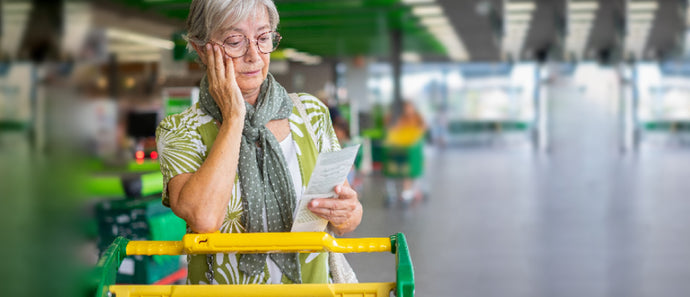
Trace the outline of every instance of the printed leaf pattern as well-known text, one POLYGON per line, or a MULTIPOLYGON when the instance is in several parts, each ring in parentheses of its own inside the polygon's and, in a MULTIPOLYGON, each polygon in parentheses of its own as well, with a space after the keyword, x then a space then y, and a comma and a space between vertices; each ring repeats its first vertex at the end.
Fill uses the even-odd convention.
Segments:
MULTIPOLYGON (((179 114, 170 116, 162 121, 157 130, 157 138, 159 157, 162 172, 164 176, 164 186, 163 203, 167 205, 167 184, 172 177, 182 173, 195 172, 207 157, 208 148, 205 144, 214 142, 217 129, 210 116, 204 114, 197 104, 179 114), (215 129, 215 133, 200 133, 205 129, 215 129), (202 135, 214 135, 206 140, 202 135)), ((327 107, 317 98, 305 93, 300 93, 300 98, 305 106, 308 118, 313 128, 317 138, 316 145, 320 152, 339 150, 340 146, 333 130, 327 107)), ((213 274, 215 278, 211 283, 224 284, 252 284, 263 283, 269 278, 268 269, 264 269, 264 273, 251 277, 238 270, 238 254, 215 254, 212 262, 213 274)), ((242 207, 240 185, 236 177, 227 209, 225 218, 219 230, 224 233, 240 233, 246 231, 241 223, 242 207)), ((297 158, 303 163, 302 149, 312 141, 308 133, 303 119, 295 109, 289 119, 290 126, 293 138, 297 146, 297 158)), ((303 272, 320 271, 319 274, 327 273, 327 257, 316 257, 320 254, 314 254, 307 257, 300 257, 303 272)), ((187 284, 204 284, 205 277, 201 275, 188 275, 187 284)), ((326 279, 325 275, 315 276, 303 275, 303 280, 306 284, 311 279, 326 279)), ((190 261, 200 261, 205 257, 189 257, 190 261)), ((302 184, 303 192, 307 184, 302 184)))

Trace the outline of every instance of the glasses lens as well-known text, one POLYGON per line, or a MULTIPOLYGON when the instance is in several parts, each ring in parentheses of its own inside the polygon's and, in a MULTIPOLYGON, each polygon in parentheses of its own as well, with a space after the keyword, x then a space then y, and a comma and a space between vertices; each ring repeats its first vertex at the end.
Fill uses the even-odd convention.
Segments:
POLYGON ((247 49, 247 39, 242 35, 234 35, 229 37, 224 41, 223 45, 227 54, 232 57, 238 57, 244 55, 247 49))
POLYGON ((281 38, 279 34, 276 32, 267 32, 260 35, 257 40, 257 43, 261 52, 265 53, 269 53, 274 51, 277 48, 281 38))

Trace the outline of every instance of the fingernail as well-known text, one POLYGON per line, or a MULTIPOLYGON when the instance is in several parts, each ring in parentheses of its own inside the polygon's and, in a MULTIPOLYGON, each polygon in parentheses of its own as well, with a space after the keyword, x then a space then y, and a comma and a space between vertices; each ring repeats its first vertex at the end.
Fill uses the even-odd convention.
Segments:
POLYGON ((311 202, 312 206, 313 207, 318 207, 318 202, 317 201, 313 201, 311 202))
POLYGON ((206 44, 206 49, 210 50, 211 48, 211 44, 209 43, 206 44))

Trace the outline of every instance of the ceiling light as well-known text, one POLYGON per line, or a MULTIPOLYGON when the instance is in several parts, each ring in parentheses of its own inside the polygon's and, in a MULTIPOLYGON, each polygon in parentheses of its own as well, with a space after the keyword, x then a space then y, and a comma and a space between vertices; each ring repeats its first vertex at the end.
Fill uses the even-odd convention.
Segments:
POLYGON ((634 22, 628 25, 631 32, 633 32, 638 31, 636 32, 647 31, 651 26, 651 24, 644 22, 634 22))
POLYGON ((160 49, 157 47, 153 47, 148 45, 129 43, 112 43, 107 46, 108 50, 112 52, 116 52, 120 53, 127 52, 152 52, 160 49))
POLYGON ((452 27, 448 26, 440 26, 438 27, 430 27, 429 30, 436 38, 445 48, 450 59, 454 61, 464 61, 468 59, 468 55, 466 50, 464 46, 457 36, 452 27))
POLYGON ((505 10, 508 12, 517 12, 532 11, 536 9, 536 5, 532 2, 510 2, 506 4, 505 10))
POLYGON ((401 55, 401 59, 406 62, 413 63, 417 63, 422 61, 421 55, 419 53, 411 52, 403 52, 401 55))
POLYGON ((628 19, 631 21, 650 21, 654 20, 655 16, 654 13, 631 13, 630 15, 629 13, 628 19))
POLYGON ((174 48, 174 44, 172 41, 154 37, 136 33, 121 30, 117 29, 109 28, 106 32, 107 37, 109 38, 129 41, 136 43, 149 45, 169 50, 174 48))
POLYGON ((427 17, 422 17, 420 21, 423 25, 427 26, 444 25, 449 25, 448 19, 444 16, 425 16, 427 17))
POLYGON ((285 56, 289 59, 294 61, 301 62, 307 65, 313 65, 320 64, 322 60, 323 59, 319 56, 312 55, 302 52, 300 52, 292 48, 287 48, 282 50, 285 56))
POLYGON ((653 11, 658 9, 658 3, 654 1, 646 1, 642 2, 629 2, 628 10, 640 10, 653 11))
POLYGON ((438 37, 444 37, 442 38, 438 38, 436 39, 442 40, 442 39, 447 37, 448 36, 455 35, 455 33, 452 27, 440 26, 438 27, 430 27, 428 28, 430 32, 434 35, 438 37))
POLYGON ((526 14, 522 13, 520 14, 508 14, 506 15, 506 19, 508 22, 517 21, 527 21, 531 20, 532 16, 531 14, 526 14))
POLYGON ((569 20, 576 21, 591 21, 595 19, 595 14, 593 13, 572 13, 568 15, 569 20))
POLYGON ((405 4, 425 4, 432 3, 436 0, 403 0, 401 1, 405 4))
MULTIPOLYGON (((412 12, 415 16, 420 17, 420 23, 426 26, 428 31, 443 45, 450 59, 454 61, 463 61, 468 59, 467 52, 452 26, 444 15, 441 7, 434 4, 430 5, 412 6, 412 12)), ((421 57, 416 57, 408 53, 405 53, 403 58, 410 62, 421 61, 421 57)), ((407 2, 403 3, 422 3, 422 0, 402 0, 407 2)))
POLYGON ((4 4, 4 7, 2 7, 2 11, 6 14, 15 13, 26 13, 31 10, 33 6, 32 3, 11 2, 9 3, 4 4))
POLYGON ((590 22, 573 22, 569 24, 569 28, 578 29, 588 29, 592 27, 592 23, 590 22))
POLYGON ((443 12, 441 7, 437 5, 427 5, 423 6, 417 6, 413 7, 412 13, 417 16, 421 17, 423 16, 438 15, 442 15, 443 12))
POLYGON ((570 2, 568 5, 568 10, 597 10, 599 6, 597 2, 570 2))
POLYGON ((521 31, 525 31, 529 28, 530 24, 528 23, 511 23, 507 26, 506 30, 511 31, 517 30, 521 31))
POLYGON ((160 53, 155 53, 152 52, 148 53, 122 53, 117 55, 117 57, 118 61, 123 62, 134 62, 132 61, 141 62, 145 62, 143 61, 150 62, 159 61, 163 58, 162 57, 160 53))
POLYGON ((502 53, 505 56, 522 57, 521 52, 524 46, 525 39, 530 28, 530 24, 533 18, 533 12, 537 7, 535 3, 531 1, 527 2, 523 1, 519 2, 514 1, 505 3, 504 18, 504 29, 505 33, 501 41, 502 53))

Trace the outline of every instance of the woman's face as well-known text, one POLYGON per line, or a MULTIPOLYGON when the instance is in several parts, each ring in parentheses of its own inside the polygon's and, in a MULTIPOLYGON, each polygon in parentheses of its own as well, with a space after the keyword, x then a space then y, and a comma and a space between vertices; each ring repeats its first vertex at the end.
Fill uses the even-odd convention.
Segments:
MULTIPOLYGON (((221 44, 228 36, 241 34, 247 37, 250 41, 249 48, 244 56, 237 58, 232 58, 237 83, 243 94, 258 94, 260 86, 267 76, 270 60, 270 54, 264 54, 258 51, 255 41, 260 34, 271 30, 268 15, 265 8, 261 6, 257 8, 256 18, 249 17, 231 27, 228 25, 221 26, 221 30, 212 34, 211 39, 221 44)), ((229 19, 226 23, 230 23, 229 19)))
POLYGON ((415 114, 415 110, 413 105, 411 103, 407 102, 405 102, 403 108, 403 113, 407 116, 412 116, 415 114))

